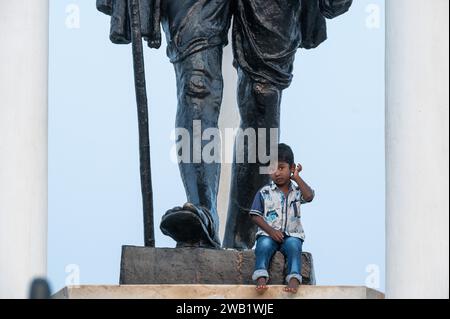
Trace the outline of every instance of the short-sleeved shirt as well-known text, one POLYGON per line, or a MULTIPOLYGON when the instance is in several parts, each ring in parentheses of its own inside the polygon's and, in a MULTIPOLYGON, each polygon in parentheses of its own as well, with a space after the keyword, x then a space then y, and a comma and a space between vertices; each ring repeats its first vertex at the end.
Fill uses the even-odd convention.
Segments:
MULTIPOLYGON (((273 182, 259 190, 254 199, 250 214, 260 216, 274 229, 282 231, 285 235, 299 238, 305 241, 305 235, 301 220, 301 212, 300 208, 302 204, 306 203, 299 187, 291 182, 287 198, 274 182, 273 182)), ((259 227, 256 237, 263 235, 270 236, 259 227)))

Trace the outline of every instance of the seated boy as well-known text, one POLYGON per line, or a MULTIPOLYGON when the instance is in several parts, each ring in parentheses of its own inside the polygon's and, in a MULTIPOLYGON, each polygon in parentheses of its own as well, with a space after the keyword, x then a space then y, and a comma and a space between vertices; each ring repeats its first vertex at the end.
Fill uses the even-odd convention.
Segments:
POLYGON ((305 236, 301 222, 300 205, 312 201, 314 197, 314 190, 309 187, 298 174, 303 170, 301 164, 295 165, 293 152, 290 147, 285 144, 278 144, 278 161, 271 175, 272 182, 261 189, 256 195, 250 212, 253 221, 258 227, 255 255, 256 255, 255 269, 252 279, 257 282, 256 289, 262 292, 266 290, 269 277, 268 270, 271 260, 276 251, 282 252, 286 259, 287 273, 286 279, 287 285, 284 290, 291 293, 296 293, 302 279, 301 274, 301 260, 302 246, 305 236))

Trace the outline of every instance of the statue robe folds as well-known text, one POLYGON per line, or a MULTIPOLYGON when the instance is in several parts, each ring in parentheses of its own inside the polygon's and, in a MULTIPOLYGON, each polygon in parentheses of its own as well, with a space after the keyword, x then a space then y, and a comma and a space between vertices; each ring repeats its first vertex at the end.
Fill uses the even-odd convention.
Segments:
POLYGON ((353 0, 236 0, 235 17, 233 35, 235 62, 252 77, 255 81, 265 83, 269 82, 281 89, 287 88, 292 80, 292 71, 295 54, 298 48, 311 49, 320 45, 327 37, 325 17, 330 19, 345 13, 351 5, 353 0))
MULTIPOLYGON (((111 16, 110 40, 116 44, 127 44, 131 43, 131 35, 130 22, 128 12, 128 0, 96 0, 96 6, 99 11, 111 16)), ((161 44, 160 23, 160 4, 161 0, 139 0, 140 11, 141 33, 144 39, 148 41, 148 45, 153 48, 159 48, 161 44)))
MULTIPOLYGON (((326 40, 326 26, 325 17, 330 19, 345 13, 350 7, 353 0, 286 0, 282 1, 276 0, 268 1, 259 9, 255 6, 259 1, 249 0, 183 0, 181 5, 185 6, 184 15, 176 17, 170 12, 166 12, 168 26, 173 36, 167 42, 173 47, 167 52, 171 60, 178 60, 178 56, 185 56, 191 52, 193 47, 208 47, 208 44, 201 46, 198 42, 209 42, 204 38, 209 38, 211 43, 216 43, 217 39, 212 38, 209 34, 205 37, 203 30, 211 30, 211 26, 217 30, 214 36, 223 38, 224 24, 229 23, 228 5, 239 10, 235 13, 241 23, 247 25, 251 20, 241 10, 245 8, 251 9, 250 13, 256 18, 257 26, 263 27, 260 31, 264 32, 264 28, 269 27, 269 34, 277 34, 276 30, 271 30, 267 23, 274 22, 281 23, 278 29, 287 27, 297 37, 300 33, 300 39, 295 38, 300 48, 311 49, 316 47, 326 40), (279 17, 268 16, 264 14, 270 12, 268 8, 278 7, 280 12, 286 13, 286 8, 295 9, 285 22, 279 17), (193 24, 188 17, 202 15, 202 24, 193 24), (293 17, 298 18, 297 23, 297 31, 293 17), (171 40, 176 41, 171 44, 171 40)), ((131 38, 127 10, 127 0, 96 0, 97 10, 111 16, 111 27, 110 38, 113 43, 120 44, 130 44, 131 38)), ((166 7, 170 0, 140 0, 141 24, 141 31, 144 38, 148 40, 150 45, 152 40, 160 41, 160 27, 162 6, 166 7)), ((251 32, 245 35, 252 36, 251 32)), ((225 38, 223 44, 227 43, 225 38)), ((257 29, 256 25, 253 29, 257 29)))

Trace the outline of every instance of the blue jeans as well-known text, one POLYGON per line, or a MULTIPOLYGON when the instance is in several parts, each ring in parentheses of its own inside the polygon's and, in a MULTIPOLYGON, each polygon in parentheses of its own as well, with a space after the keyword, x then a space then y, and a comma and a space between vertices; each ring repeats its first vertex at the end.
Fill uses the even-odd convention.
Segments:
POLYGON ((278 243, 270 237, 266 236, 258 237, 255 251, 256 259, 255 266, 255 270, 251 279, 256 280, 261 277, 269 278, 268 270, 270 265, 271 259, 278 250, 285 256, 287 271, 286 282, 288 283, 291 278, 295 278, 302 282, 301 271, 301 257, 303 241, 301 239, 294 237, 285 237, 283 243, 278 243))

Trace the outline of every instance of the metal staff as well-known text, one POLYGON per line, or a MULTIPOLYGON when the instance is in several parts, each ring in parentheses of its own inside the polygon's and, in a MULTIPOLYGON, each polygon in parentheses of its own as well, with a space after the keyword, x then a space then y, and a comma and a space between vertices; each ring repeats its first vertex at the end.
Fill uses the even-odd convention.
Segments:
POLYGON ((148 102, 147 97, 143 50, 140 15, 139 0, 128 0, 128 8, 130 20, 134 75, 139 127, 140 172, 142 199, 143 200, 144 228, 144 238, 145 246, 150 247, 155 247, 154 227, 153 206, 153 195, 151 175, 150 144, 149 136, 148 113, 148 102))

